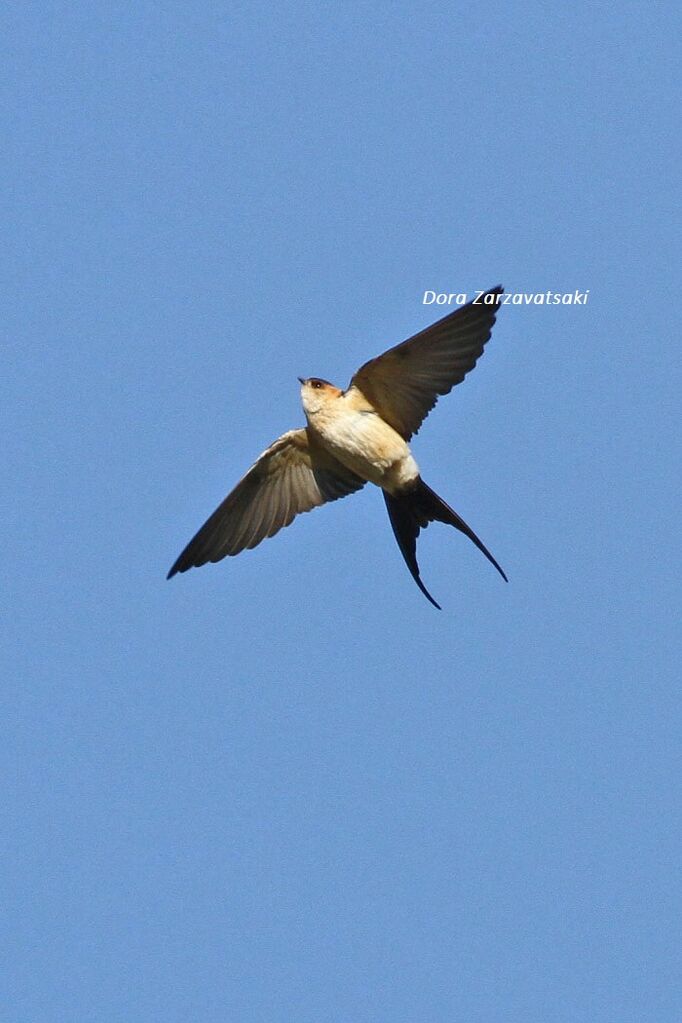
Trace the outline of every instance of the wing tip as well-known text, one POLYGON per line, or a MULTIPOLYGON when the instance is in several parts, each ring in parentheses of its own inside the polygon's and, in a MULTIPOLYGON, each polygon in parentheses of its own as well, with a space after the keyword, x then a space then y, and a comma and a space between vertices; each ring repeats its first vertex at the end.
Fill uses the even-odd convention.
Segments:
POLYGON ((186 572, 193 567, 198 567, 202 563, 195 560, 190 560, 187 556, 187 552, 185 549, 178 557, 171 567, 166 576, 166 580, 169 580, 177 574, 186 572))
POLYGON ((500 304, 500 299, 505 290, 503 285, 499 284, 482 293, 469 303, 470 306, 484 306, 488 307, 492 306, 496 311, 500 304), (495 302, 487 302, 485 301, 488 296, 495 296, 495 302))

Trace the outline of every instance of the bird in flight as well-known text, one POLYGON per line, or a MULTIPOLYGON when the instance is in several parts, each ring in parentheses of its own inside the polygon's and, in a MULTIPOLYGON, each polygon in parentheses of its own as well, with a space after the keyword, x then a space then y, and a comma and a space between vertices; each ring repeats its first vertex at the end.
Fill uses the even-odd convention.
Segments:
POLYGON ((416 541, 420 531, 433 521, 449 524, 468 537, 507 581, 502 568, 470 527, 424 482, 408 444, 441 395, 445 395, 473 369, 491 335, 503 287, 496 287, 360 367, 345 391, 318 377, 299 378, 307 426, 286 432, 269 446, 204 524, 175 561, 166 578, 250 549, 291 523, 296 515, 355 492, 369 481, 382 489, 394 535, 413 579, 430 603, 441 609, 422 582, 416 556, 416 541))

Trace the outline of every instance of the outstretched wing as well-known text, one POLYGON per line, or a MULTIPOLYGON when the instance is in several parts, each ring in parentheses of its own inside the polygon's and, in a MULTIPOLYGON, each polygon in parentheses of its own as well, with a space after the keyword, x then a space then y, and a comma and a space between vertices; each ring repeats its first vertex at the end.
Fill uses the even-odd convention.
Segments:
POLYGON ((242 479, 205 523, 176 560, 168 574, 169 579, 176 573, 230 556, 254 547, 289 524, 297 515, 361 489, 365 482, 311 440, 305 428, 287 432, 265 450, 242 479))
POLYGON ((503 287, 497 286, 419 333, 363 365, 352 378, 349 389, 355 387, 367 398, 382 418, 407 440, 416 432, 441 395, 447 394, 475 365, 490 337, 503 287))

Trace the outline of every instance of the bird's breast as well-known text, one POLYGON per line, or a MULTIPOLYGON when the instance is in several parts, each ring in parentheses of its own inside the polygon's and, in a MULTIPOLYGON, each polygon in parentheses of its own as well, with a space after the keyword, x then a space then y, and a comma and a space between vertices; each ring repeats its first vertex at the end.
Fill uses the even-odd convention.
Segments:
POLYGON ((349 409, 335 403, 308 418, 311 426, 323 444, 340 462, 363 478, 392 491, 399 488, 418 476, 419 471, 405 440, 375 412, 349 409))

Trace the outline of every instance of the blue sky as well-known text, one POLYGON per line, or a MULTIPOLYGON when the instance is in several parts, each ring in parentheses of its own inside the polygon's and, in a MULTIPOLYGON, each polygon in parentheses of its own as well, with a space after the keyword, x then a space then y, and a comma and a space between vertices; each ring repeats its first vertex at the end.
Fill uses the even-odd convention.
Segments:
POLYGON ((11 4, 2 11, 3 179, 3 534, 5 539, 3 732, 3 1019, 17 1023, 148 1021, 588 1023, 680 1019, 679 370, 677 314, 673 13, 637 3, 618 6, 379 4, 142 4, 11 4), (359 364, 439 318, 423 291, 472 291, 501 283, 512 292, 590 291, 587 306, 504 308, 477 370, 435 409, 413 444, 424 478, 473 525, 509 574, 509 584, 456 532, 435 525, 419 538, 422 576, 444 611, 432 609, 411 581, 390 531, 381 494, 371 489, 304 517, 256 550, 165 582, 177 553, 263 448, 302 420, 297 375, 320 375, 344 386, 359 364))

